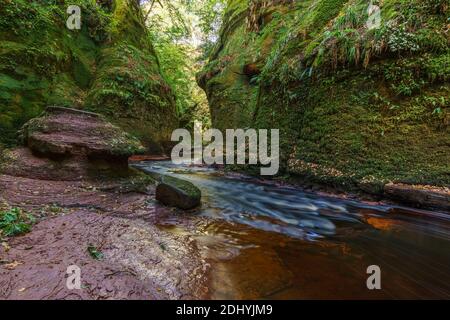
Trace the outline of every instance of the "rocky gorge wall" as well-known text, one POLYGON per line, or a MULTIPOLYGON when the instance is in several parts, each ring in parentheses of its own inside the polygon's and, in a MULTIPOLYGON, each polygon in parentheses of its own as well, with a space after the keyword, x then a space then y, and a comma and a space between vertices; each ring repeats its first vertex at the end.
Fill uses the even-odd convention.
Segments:
POLYGON ((365 185, 372 192, 388 181, 442 185, 450 185, 450 167, 448 159, 450 152, 449 114, 450 88, 449 3, 441 0, 393 0, 371 1, 381 9, 381 26, 371 29, 367 27, 369 1, 357 0, 307 0, 303 1, 281 0, 245 1, 229 0, 219 41, 209 56, 209 62, 198 76, 198 81, 207 93, 211 109, 213 126, 219 128, 280 128, 282 160, 285 171, 313 180, 350 188, 365 185))
POLYGON ((0 0, 0 143, 12 145, 16 143, 17 131, 26 121, 39 115, 49 105, 63 106, 93 111, 103 114, 111 121, 142 140, 146 146, 156 152, 161 151, 161 145, 170 140, 170 133, 179 124, 176 115, 174 97, 170 88, 161 75, 158 59, 149 38, 138 3, 133 0, 121 0, 99 1, 92 0, 60 1, 35 0, 31 1, 19 0, 0 0), (69 30, 66 26, 66 21, 69 15, 66 11, 69 5, 77 5, 81 7, 81 30, 69 30))

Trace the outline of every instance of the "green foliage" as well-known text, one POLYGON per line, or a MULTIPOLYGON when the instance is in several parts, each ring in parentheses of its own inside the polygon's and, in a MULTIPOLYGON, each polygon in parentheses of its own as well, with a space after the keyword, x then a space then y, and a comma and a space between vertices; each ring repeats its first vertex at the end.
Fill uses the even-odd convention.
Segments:
POLYGON ((5 211, 0 211, 0 233, 7 237, 12 236, 20 235, 31 231, 31 226, 35 223, 35 219, 32 215, 25 212, 19 208, 11 208, 5 211))
POLYGON ((199 71, 200 65, 197 60, 201 57, 202 48, 198 47, 194 35, 204 37, 209 30, 203 30, 205 19, 211 19, 201 16, 201 12, 205 13, 202 4, 211 6, 219 1, 198 1, 194 2, 176 1, 170 1, 170 5, 163 2, 161 7, 155 3, 148 19, 148 27, 150 31, 151 39, 159 58, 161 72, 175 95, 177 113, 183 127, 192 128, 194 120, 198 120, 203 122, 205 126, 209 126, 209 112, 205 94, 198 86, 195 80, 195 74, 199 71), (197 26, 199 15, 201 23, 197 26))
POLYGON ((448 9, 448 1, 392 0, 372 1, 381 7, 381 27, 369 30, 366 26, 368 2, 364 0, 326 1, 316 0, 294 1, 282 1, 254 12, 259 28, 249 29, 247 15, 251 10, 250 6, 237 7, 244 2, 235 0, 228 3, 219 42, 208 63, 199 75, 199 82, 207 92, 212 111, 213 126, 219 128, 240 127, 279 128, 281 136, 280 146, 282 166, 290 171, 321 181, 349 188, 370 177, 378 181, 394 180, 402 182, 446 185, 450 183, 448 158, 449 116, 448 112, 449 76, 448 9), (261 68, 261 74, 252 81, 242 73, 243 67, 251 62, 261 68), (301 164, 298 171, 288 166, 288 158, 301 164))
POLYGON ((98 260, 102 260, 104 258, 104 254, 95 246, 91 244, 90 244, 87 249, 88 252, 93 259, 98 260))
MULTIPOLYGON (((140 123, 132 127, 140 137, 146 136, 156 140, 168 140, 168 131, 176 126, 175 103, 170 89, 161 76, 157 59, 144 24, 144 18, 137 1, 115 0, 112 6, 107 5, 109 1, 81 0, 70 1, 62 0, 0 0, 0 142, 12 145, 16 142, 16 131, 29 119, 38 116, 48 104, 93 109, 107 115, 114 121, 121 125, 129 119, 139 119, 140 123), (80 5, 82 13, 82 30, 70 30, 66 29, 67 9, 68 5, 80 5)), ((131 125, 124 123, 125 129, 130 130, 131 125)))
POLYGON ((186 44, 190 42, 195 42, 194 46, 201 52, 201 60, 205 59, 217 40, 219 31, 222 21, 222 14, 225 7, 226 0, 152 0, 148 1, 144 1, 143 7, 146 12, 146 24, 159 41, 162 37, 166 42, 186 44))

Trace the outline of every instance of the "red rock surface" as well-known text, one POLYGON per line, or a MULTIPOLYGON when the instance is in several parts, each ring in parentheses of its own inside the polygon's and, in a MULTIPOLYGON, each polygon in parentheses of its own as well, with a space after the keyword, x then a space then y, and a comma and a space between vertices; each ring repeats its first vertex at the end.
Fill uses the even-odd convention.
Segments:
POLYGON ((124 131, 108 122, 99 115, 72 109, 56 107, 49 107, 42 117, 32 119, 23 127, 22 132, 24 143, 27 146, 34 152, 41 154, 53 156, 84 156, 108 159, 112 157, 120 158, 125 160, 130 156, 137 153, 141 153, 145 150, 138 140, 125 133, 124 131))
POLYGON ((154 198, 154 186, 144 193, 135 191, 127 187, 127 180, 106 182, 92 181, 49 181, 0 175, 0 202, 5 200, 12 206, 19 206, 39 217, 29 234, 7 239, 0 248, 0 299, 195 299, 204 297, 207 293, 206 284, 207 265, 201 257, 195 241, 188 236, 167 232, 155 226, 155 221, 170 213, 168 209, 148 201, 154 198), (69 290, 66 286, 67 268, 70 264, 81 267, 82 290, 69 290), (105 257, 100 260, 93 259, 86 248, 93 244, 105 257))
POLYGON ((63 108, 50 108, 43 117, 31 120, 23 129, 24 140, 28 147, 2 152, 0 159, 0 210, 7 210, 16 206, 35 216, 38 221, 27 234, 10 238, 0 237, 0 299, 192 299, 203 298, 207 293, 207 264, 202 257, 195 241, 187 235, 175 234, 156 227, 160 216, 168 215, 171 211, 155 202, 155 186, 149 177, 128 168, 127 158, 142 147, 131 138, 98 115, 63 108), (67 267, 75 265, 81 269, 81 290, 69 290, 66 285, 67 267), (97 261, 88 251, 88 247, 95 247, 104 257, 97 261))
POLYGON ((165 161, 170 160, 170 157, 162 155, 134 155, 129 158, 129 162, 133 162, 150 161, 165 161))

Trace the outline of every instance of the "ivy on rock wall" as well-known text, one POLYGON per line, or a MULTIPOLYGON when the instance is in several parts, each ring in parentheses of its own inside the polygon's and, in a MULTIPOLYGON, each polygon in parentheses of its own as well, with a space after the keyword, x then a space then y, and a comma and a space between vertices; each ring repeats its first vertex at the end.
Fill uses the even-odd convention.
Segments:
POLYGON ((170 133, 177 125, 174 100, 170 89, 161 77, 157 58, 144 26, 142 14, 138 3, 133 0, 98 1, 92 0, 61 1, 45 0, 0 0, 0 142, 14 145, 17 130, 24 122, 40 114, 47 105, 56 105, 90 109, 103 114, 132 133, 137 135, 149 146, 159 147, 161 142, 170 140, 170 133), (81 30, 69 30, 66 26, 66 21, 69 16, 66 11, 69 5, 78 5, 81 9, 81 30))
POLYGON ((282 159, 286 170, 314 180, 350 187, 367 182, 392 180, 410 183, 450 184, 450 167, 448 156, 450 152, 449 111, 450 92, 449 3, 444 0, 394 0, 372 1, 380 10, 381 24, 374 27, 369 25, 369 0, 308 0, 302 1, 278 0, 229 0, 225 14, 220 38, 209 58, 209 62, 196 78, 207 93, 211 109, 213 126, 222 129, 237 127, 280 128, 282 159))

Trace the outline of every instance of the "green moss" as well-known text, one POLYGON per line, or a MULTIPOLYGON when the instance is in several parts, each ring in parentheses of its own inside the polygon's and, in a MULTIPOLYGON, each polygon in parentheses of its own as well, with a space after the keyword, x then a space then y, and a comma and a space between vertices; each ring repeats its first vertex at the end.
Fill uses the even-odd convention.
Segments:
POLYGON ((16 141, 16 132, 27 120, 38 115, 48 105, 58 105, 92 109, 104 114, 116 123, 131 131, 138 131, 140 137, 157 142, 170 140, 170 132, 177 124, 175 113, 175 102, 169 88, 160 76, 159 63, 143 22, 142 13, 135 1, 121 0, 113 1, 112 8, 98 5, 94 0, 63 1, 43 3, 36 0, 0 0, 0 131, 0 142, 12 144, 16 141), (65 26, 67 15, 66 10, 69 4, 80 5, 82 12, 82 30, 68 30, 65 26))
MULTIPOLYGON (((247 31, 244 16, 237 21, 228 20, 222 31, 220 45, 199 77, 199 83, 205 88, 212 110, 214 128, 248 127, 280 129, 282 167, 293 173, 302 175, 310 180, 356 189, 363 181, 371 180, 381 184, 389 180, 401 182, 446 185, 450 184, 448 109, 449 85, 449 43, 444 31, 447 25, 448 7, 441 2, 390 0, 375 3, 381 6, 382 28, 369 30, 365 26, 367 19, 367 1, 358 0, 336 1, 311 0, 292 3, 286 10, 286 2, 276 5, 269 20, 257 33, 247 31), (255 83, 250 83, 241 73, 243 65, 253 61, 262 66, 262 72, 255 83), (275 11, 287 12, 281 15, 275 11)), ((266 17, 268 12, 259 12, 266 17)))
POLYGON ((117 138, 111 140, 112 154, 119 157, 125 156, 127 157, 131 155, 142 154, 146 151, 145 150, 142 145, 138 139, 129 134, 125 134, 117 138))
POLYGON ((162 176, 161 178, 161 182, 171 186, 181 191, 190 197, 194 199, 200 199, 201 197, 201 192, 196 186, 191 183, 187 181, 170 176, 162 176))

